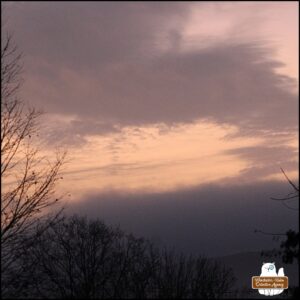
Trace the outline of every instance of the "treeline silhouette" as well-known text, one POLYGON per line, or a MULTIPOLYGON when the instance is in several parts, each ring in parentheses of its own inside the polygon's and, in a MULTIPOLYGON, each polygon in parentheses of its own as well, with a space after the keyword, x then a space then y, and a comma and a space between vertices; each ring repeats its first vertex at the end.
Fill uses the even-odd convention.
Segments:
POLYGON ((23 237, 23 247, 14 253, 15 261, 3 282, 6 286, 6 296, 10 298, 60 298, 69 299, 82 298, 95 299, 136 298, 140 299, 153 298, 174 298, 178 299, 187 298, 224 298, 233 285, 235 279, 231 270, 225 267, 218 262, 201 256, 195 257, 178 254, 171 250, 161 249, 148 240, 124 233, 120 228, 109 227, 99 220, 90 220, 85 217, 73 216, 71 217, 64 217, 59 221, 52 224, 41 232, 38 225, 35 230, 23 237))

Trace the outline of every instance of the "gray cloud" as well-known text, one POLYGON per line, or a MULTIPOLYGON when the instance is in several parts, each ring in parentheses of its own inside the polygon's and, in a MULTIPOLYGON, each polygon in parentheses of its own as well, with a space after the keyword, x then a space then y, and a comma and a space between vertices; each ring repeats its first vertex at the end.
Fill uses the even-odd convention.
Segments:
POLYGON ((46 143, 50 146, 54 144, 57 146, 58 142, 62 146, 78 146, 86 144, 87 140, 87 133, 90 135, 104 135, 114 133, 120 133, 120 129, 117 125, 109 123, 108 122, 104 123, 95 119, 90 119, 87 118, 83 119, 75 119, 68 122, 61 121, 57 120, 51 122, 50 125, 41 128, 41 135, 46 143))
POLYGON ((276 74, 272 64, 265 61, 256 62, 265 58, 261 56, 259 48, 252 45, 228 45, 194 53, 186 53, 170 54, 142 63, 129 63, 125 62, 116 67, 113 64, 95 78, 72 78, 72 75, 61 78, 61 83, 55 91, 52 106, 53 112, 62 112, 70 114, 78 114, 83 117, 90 117, 117 122, 124 125, 137 125, 161 122, 169 124, 180 122, 190 122, 200 118, 205 118, 220 123, 229 123, 237 126, 246 133, 251 130, 257 133, 262 130, 278 131, 295 129, 297 125, 297 96, 288 91, 286 83, 289 79, 276 74), (60 102, 58 94, 66 100, 60 102), (66 82, 73 79, 73 84, 66 82))
POLYGON ((277 73, 276 68, 282 64, 272 59, 272 51, 262 43, 250 42, 240 44, 231 40, 223 41, 194 52, 182 52, 179 47, 182 43, 181 31, 188 17, 193 4, 177 3, 105 3, 36 3, 21 5, 10 11, 10 22, 13 26, 19 43, 26 54, 27 70, 28 78, 36 81, 25 87, 25 94, 38 105, 45 107, 47 111, 68 114, 77 114, 84 122, 88 117, 90 126, 85 126, 85 133, 90 133, 98 120, 126 125, 150 124, 159 122, 171 125, 178 122, 191 122, 196 119, 208 119, 221 124, 228 123, 238 126, 241 134, 257 134, 263 131, 272 131, 297 130, 297 95, 291 92, 291 88, 295 83, 292 79, 277 73), (168 50, 160 51, 159 47, 165 43, 170 46, 168 50))
POLYGON ((243 147, 227 150, 222 153, 236 156, 248 162, 250 165, 246 168, 241 171, 239 175, 241 180, 251 181, 259 179, 273 174, 280 173, 280 167, 288 171, 297 171, 299 162, 298 161, 298 149, 295 147, 280 145, 273 145, 268 141, 261 145, 250 147, 243 147))
POLYGON ((297 228, 298 214, 285 208, 279 203, 269 198, 284 195, 290 192, 290 187, 288 183, 268 182, 266 183, 255 183, 247 185, 207 185, 188 189, 162 193, 132 193, 108 191, 104 193, 86 195, 79 203, 72 203, 67 212, 84 214, 90 217, 98 217, 110 224, 119 225, 124 229, 141 236, 145 236, 170 247, 174 247, 180 251, 196 253, 204 253, 208 255, 222 255, 242 251, 258 251, 264 248, 272 248, 277 245, 269 237, 253 233, 255 228, 271 232, 286 232, 287 228, 297 228))
POLYGON ((16 4, 7 9, 9 25, 15 28, 15 33, 19 41, 26 52, 26 56, 32 57, 36 59, 47 59, 53 64, 78 70, 89 69, 120 61, 129 60, 134 61, 152 51, 160 32, 167 30, 171 33, 184 21, 191 5, 180 3, 125 3, 119 2, 115 3, 109 2, 63 2, 59 3, 50 2, 46 3, 30 3, 16 4))

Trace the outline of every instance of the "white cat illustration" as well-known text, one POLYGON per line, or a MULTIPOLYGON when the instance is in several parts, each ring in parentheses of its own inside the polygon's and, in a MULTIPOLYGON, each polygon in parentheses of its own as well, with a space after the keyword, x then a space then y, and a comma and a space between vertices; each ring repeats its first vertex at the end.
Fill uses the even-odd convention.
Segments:
MULTIPOLYGON (((283 276, 284 276, 284 270, 285 269, 281 268, 279 270, 277 275, 276 269, 274 261, 273 263, 263 263, 260 276, 268 277, 283 276)), ((272 296, 281 294, 284 290, 285 289, 258 289, 259 293, 266 296, 272 296)))

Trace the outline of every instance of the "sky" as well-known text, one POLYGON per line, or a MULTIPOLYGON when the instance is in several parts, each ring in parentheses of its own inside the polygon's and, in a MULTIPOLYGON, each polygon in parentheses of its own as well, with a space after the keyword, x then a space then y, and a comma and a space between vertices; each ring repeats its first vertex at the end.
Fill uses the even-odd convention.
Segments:
POLYGON ((126 230, 187 252, 221 255, 275 246, 268 238, 253 233, 255 228, 270 231, 285 231, 298 225, 297 214, 269 198, 290 193, 290 188, 280 170, 281 166, 293 180, 298 181, 298 21, 298 1, 258 2, 86 2, 2 2, 6 26, 14 35, 15 42, 24 55, 24 83, 19 96, 45 112, 41 120, 41 135, 45 147, 43 151, 50 156, 57 147, 68 149, 68 161, 64 167, 64 179, 58 188, 61 193, 68 193, 67 202, 68 211, 101 218, 111 224, 118 224, 126 230))

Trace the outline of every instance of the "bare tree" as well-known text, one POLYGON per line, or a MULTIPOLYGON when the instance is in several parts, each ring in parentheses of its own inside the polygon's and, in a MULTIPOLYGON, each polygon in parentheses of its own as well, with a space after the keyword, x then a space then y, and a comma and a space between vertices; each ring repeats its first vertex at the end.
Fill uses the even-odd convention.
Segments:
MULTIPOLYGON (((285 234, 286 239, 281 243, 280 248, 277 252, 282 257, 282 261, 287 264, 291 263, 295 260, 299 261, 299 241, 300 239, 299 232, 289 229, 285 234)), ((271 200, 279 201, 287 208, 295 211, 299 211, 299 184, 298 186, 293 182, 290 179, 281 167, 281 170, 286 179, 293 190, 292 192, 283 197, 277 198, 272 197, 271 200), (292 207, 291 202, 297 201, 298 207, 294 205, 292 207)))
POLYGON ((276 201, 280 201, 285 207, 289 209, 298 211, 299 209, 299 207, 291 206, 290 202, 295 202, 295 201, 299 203, 299 186, 298 186, 293 182, 291 180, 287 175, 283 169, 281 167, 281 171, 285 177, 291 187, 292 187, 293 191, 286 195, 282 197, 276 198, 278 197, 271 197, 272 200, 276 201))
POLYGON ((7 286, 6 274, 10 273, 11 268, 16 266, 15 259, 15 254, 20 246, 20 237, 24 243, 24 236, 29 236, 29 231, 43 219, 48 218, 48 222, 42 222, 46 226, 59 216, 57 212, 50 216, 49 209, 60 199, 54 195, 56 182, 61 178, 60 171, 66 155, 65 151, 56 153, 56 157, 52 160, 42 155, 35 141, 39 128, 38 119, 41 113, 33 108, 28 107, 25 102, 18 98, 18 94, 22 81, 21 75, 22 71, 22 56, 13 41, 11 34, 7 33, 1 47, 1 176, 2 180, 1 205, 1 255, 2 281, 2 293, 7 286))
MULTIPOLYGON (((266 235, 272 236, 274 240, 279 240, 282 236, 287 239, 280 244, 280 249, 275 249, 268 251, 263 251, 261 255, 268 256, 281 256, 284 263, 292 263, 295 259, 299 261, 299 231, 297 232, 293 230, 289 230, 285 233, 281 233, 267 232, 260 230, 255 229, 255 232, 260 233, 266 235)), ((271 197, 271 200, 280 202, 282 204, 287 208, 294 211, 298 211, 299 207, 296 207, 295 204, 291 205, 292 201, 299 205, 299 188, 288 176, 281 167, 281 171, 289 184, 292 188, 292 192, 282 197, 271 197)))
POLYGON ((81 217, 73 216, 56 223, 47 229, 44 235, 39 235, 32 247, 23 248, 27 254, 21 257, 27 258, 22 263, 23 268, 21 281, 26 287, 23 291, 22 297, 49 298, 125 299, 140 299, 171 298, 175 299, 192 298, 220 298, 225 296, 232 286, 233 278, 231 270, 223 267, 220 263, 201 257, 195 258, 177 254, 172 251, 158 249, 149 241, 126 234, 118 228, 112 228, 107 226, 99 220, 90 220, 81 217), (34 269, 30 268, 34 264, 34 269))
POLYGON ((172 251, 164 250, 159 257, 160 261, 156 270, 155 279, 156 285, 155 283, 156 291, 155 298, 164 299, 184 299, 188 298, 197 299, 218 299, 227 296, 227 293, 232 291, 235 278, 231 269, 227 268, 218 261, 201 256, 195 257, 187 257, 182 254, 177 254, 172 251))
MULTIPOLYGON (((275 248, 271 250, 262 251, 260 255, 267 257, 280 257, 283 263, 292 264, 295 260, 299 265, 299 248, 300 238, 299 231, 297 231, 290 229, 285 233, 281 233, 267 232, 260 230, 255 229, 255 232, 270 236, 277 241, 284 237, 285 239, 280 244, 280 248, 275 248)), ((280 197, 271 197, 271 200, 278 201, 287 208, 294 211, 299 211, 299 185, 297 186, 288 176, 285 171, 281 167, 281 171, 292 189, 290 193, 284 196, 280 197), (296 201, 296 205, 290 203, 295 203, 296 201), (295 206, 298 204, 298 207, 295 206)), ((299 294, 299 287, 290 287, 289 290, 293 298, 298 298, 299 294)))

